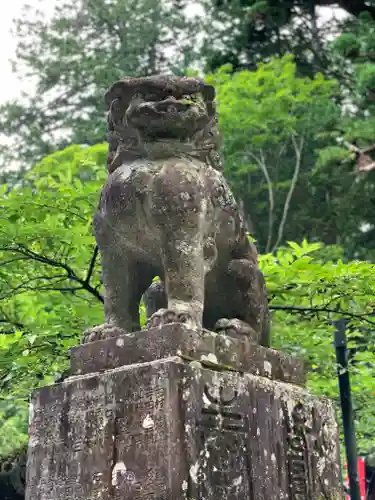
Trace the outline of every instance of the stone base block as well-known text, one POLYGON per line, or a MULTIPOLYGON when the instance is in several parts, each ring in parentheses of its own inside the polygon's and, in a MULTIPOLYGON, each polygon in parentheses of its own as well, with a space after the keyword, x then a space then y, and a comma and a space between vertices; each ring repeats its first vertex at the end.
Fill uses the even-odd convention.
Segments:
POLYGON ((80 345, 72 350, 71 361, 71 373, 75 375, 100 372, 120 366, 166 358, 172 356, 179 356, 185 359, 196 359, 206 366, 214 365, 216 369, 220 368, 224 370, 232 369, 236 371, 249 373, 299 385, 304 385, 305 379, 303 365, 300 361, 279 351, 252 344, 246 336, 230 336, 219 334, 206 330, 199 332, 187 329, 184 325, 175 323, 158 328, 123 335, 105 340, 80 345))
POLYGON ((220 372, 205 368, 198 362, 185 362, 179 356, 166 359, 122 367, 104 372, 71 377, 61 384, 38 390, 33 397, 27 475, 27 500, 317 500, 335 500, 342 498, 337 433, 334 412, 328 401, 312 397, 302 388, 253 375, 224 371, 220 372))

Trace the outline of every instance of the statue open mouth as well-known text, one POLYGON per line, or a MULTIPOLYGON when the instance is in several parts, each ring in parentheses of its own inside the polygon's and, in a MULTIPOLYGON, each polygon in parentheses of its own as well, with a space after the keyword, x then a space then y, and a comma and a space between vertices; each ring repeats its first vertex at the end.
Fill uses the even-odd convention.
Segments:
POLYGON ((140 98, 139 101, 130 105, 125 115, 126 122, 140 131, 144 137, 148 137, 154 139, 182 139, 191 136, 196 130, 200 129, 205 122, 207 123, 209 119, 207 111, 204 105, 200 107, 192 97, 187 97, 177 98, 173 96, 164 97, 154 100, 144 100, 140 98))
POLYGON ((143 125, 144 119, 158 120, 166 118, 166 115, 171 115, 171 118, 176 119, 178 114, 185 113, 191 108, 193 103, 186 100, 179 100, 171 96, 159 101, 146 101, 130 106, 126 114, 126 118, 129 123, 136 126, 143 125))
POLYGON ((157 102, 146 102, 140 105, 138 109, 147 111, 151 109, 154 112, 158 114, 173 113, 177 113, 187 111, 191 107, 193 103, 188 101, 187 99, 179 100, 171 96, 161 101, 157 102))

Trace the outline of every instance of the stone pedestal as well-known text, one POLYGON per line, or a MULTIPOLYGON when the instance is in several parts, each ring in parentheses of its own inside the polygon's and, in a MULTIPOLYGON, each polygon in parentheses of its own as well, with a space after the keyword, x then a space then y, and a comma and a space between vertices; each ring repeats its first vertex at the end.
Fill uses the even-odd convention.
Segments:
POLYGON ((76 347, 72 354, 72 376, 61 384, 37 390, 32 401, 26 500, 225 500, 342 499, 337 433, 334 412, 329 401, 313 397, 297 384, 303 383, 301 366, 286 356, 272 350, 250 345, 243 339, 216 336, 208 331, 198 335, 177 324, 162 328, 76 347))

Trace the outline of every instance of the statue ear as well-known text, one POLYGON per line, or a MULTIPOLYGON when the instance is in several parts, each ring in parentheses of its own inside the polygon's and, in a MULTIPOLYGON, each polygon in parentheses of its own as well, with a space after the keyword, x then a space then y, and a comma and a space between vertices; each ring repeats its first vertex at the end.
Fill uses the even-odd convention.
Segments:
POLYGON ((118 126, 120 125, 121 126, 125 112, 126 108, 122 99, 118 97, 114 97, 109 106, 109 115, 112 127, 118 126))
POLYGON ((113 101, 118 98, 122 103, 125 108, 128 106, 134 94, 135 90, 134 85, 129 84, 129 82, 124 79, 114 83, 106 92, 104 98, 105 106, 107 110, 109 110, 113 101))
POLYGON ((110 110, 111 105, 114 100, 121 97, 121 93, 122 87, 121 82, 117 82, 114 84, 105 92, 104 99, 106 110, 110 110))

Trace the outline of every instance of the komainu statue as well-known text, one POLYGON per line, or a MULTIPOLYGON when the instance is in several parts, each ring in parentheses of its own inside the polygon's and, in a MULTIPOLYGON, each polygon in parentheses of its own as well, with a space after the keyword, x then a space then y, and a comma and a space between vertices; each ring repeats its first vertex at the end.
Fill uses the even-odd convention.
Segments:
POLYGON ((107 91, 105 99, 108 110, 109 147, 108 164, 108 179, 102 191, 98 210, 94 219, 94 230, 101 256, 103 282, 105 289, 105 324, 86 332, 84 343, 120 334, 121 330, 129 333, 140 330, 139 305, 143 295, 146 305, 149 328, 175 322, 184 323, 190 328, 213 330, 224 333, 246 335, 254 342, 269 346, 269 327, 268 310, 264 278, 258 267, 256 249, 249 240, 240 211, 223 175, 220 152, 220 139, 215 108, 215 89, 196 78, 165 76, 153 76, 142 78, 124 78, 116 83, 107 91), (152 280, 157 276, 161 277, 159 283, 152 280))

